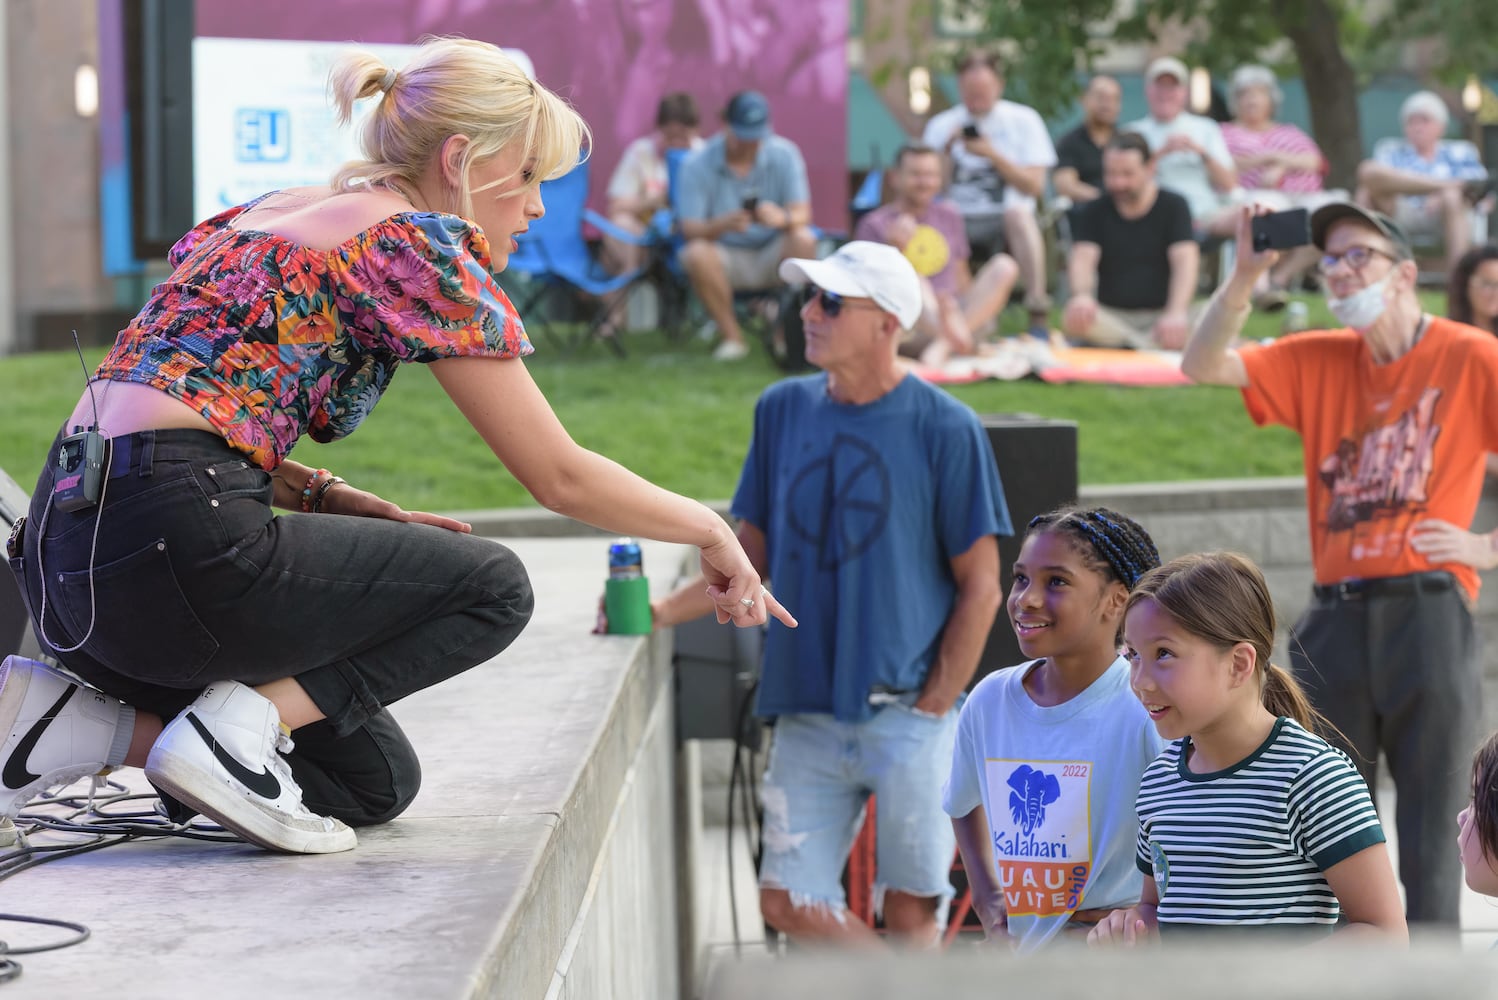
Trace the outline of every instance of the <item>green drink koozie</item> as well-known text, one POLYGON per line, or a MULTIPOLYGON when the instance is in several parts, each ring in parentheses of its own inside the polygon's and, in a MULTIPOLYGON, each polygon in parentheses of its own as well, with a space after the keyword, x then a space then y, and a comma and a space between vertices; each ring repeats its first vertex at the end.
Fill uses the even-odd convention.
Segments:
POLYGON ((631 578, 605 580, 605 608, 609 634, 649 634, 652 630, 652 618, 650 605, 648 580, 643 575, 631 578))

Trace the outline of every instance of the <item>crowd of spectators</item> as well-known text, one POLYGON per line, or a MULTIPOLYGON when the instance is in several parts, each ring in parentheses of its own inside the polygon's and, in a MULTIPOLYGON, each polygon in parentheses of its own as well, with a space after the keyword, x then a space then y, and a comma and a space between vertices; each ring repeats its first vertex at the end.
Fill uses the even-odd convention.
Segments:
MULTIPOLYGON (((815 626, 773 631, 758 710, 779 720, 766 781, 761 905, 767 924, 801 940, 868 941, 837 881, 868 793, 877 793, 879 825, 899 824, 899 837, 879 840, 877 891, 888 930, 926 946, 939 928, 952 840, 928 798, 952 757, 944 798, 985 932, 1027 950, 1072 930, 1126 945, 1164 925, 1282 924, 1329 933, 1338 925, 1403 944, 1407 918, 1429 933, 1457 927, 1462 854, 1442 861, 1430 852, 1470 793, 1465 768, 1479 729, 1472 615, 1478 571, 1498 566, 1498 536, 1466 531, 1498 431, 1472 413, 1498 377, 1498 246, 1474 244, 1474 208, 1490 196, 1487 173, 1473 144, 1445 138, 1450 116, 1439 95, 1421 90, 1401 106, 1402 138, 1383 139, 1357 173, 1357 194, 1327 189, 1328 161, 1310 134, 1279 118, 1284 95, 1269 68, 1246 64, 1231 75, 1224 116, 1189 111, 1190 70, 1178 57, 1157 57, 1143 71, 1147 115, 1121 125, 1122 87, 1106 74, 1087 82, 1080 123, 1054 143, 1039 113, 1005 97, 1005 67, 992 52, 971 51, 957 61, 957 103, 935 114, 889 163, 883 204, 859 218, 850 243, 818 261, 804 161, 795 145, 771 132, 769 103, 758 92, 737 93, 723 111, 724 130, 687 156, 673 195, 687 274, 721 335, 716 358, 745 356, 733 295, 796 280, 813 286, 800 312, 820 374, 776 385, 761 399, 735 509, 745 550, 815 626), (1213 553, 1162 565, 1140 526, 1110 510, 1056 512, 1030 520, 1006 608, 1028 661, 960 699, 996 610, 994 537, 1009 528, 994 482, 973 482, 970 413, 928 441, 934 395, 915 404, 898 354, 936 368, 955 356, 981 354, 1017 290, 1030 335, 1051 339, 1050 239, 1064 248, 1062 334, 1074 344, 1179 351, 1190 380, 1239 387, 1252 419, 1298 430, 1306 447, 1315 600, 1293 629, 1292 672, 1267 662, 1276 627, 1264 577, 1241 557, 1213 553), (835 477, 844 451, 856 470, 907 461, 908 549, 811 561, 788 524, 846 515, 841 498, 801 489, 811 475, 835 477), (1060 828, 1087 831, 1091 862, 1113 858, 1065 893, 1025 892, 1047 805, 1060 828), (1117 803, 1061 788, 1123 744, 1054 729, 1046 711, 1082 712, 1113 698, 1090 729, 1125 722, 1137 757, 1109 787, 1117 803), (1276 311, 1311 281, 1323 283, 1339 327, 1252 345, 1239 337, 1250 310, 1276 311), (1381 753, 1399 787, 1400 900, 1370 792, 1381 753), (1418 295, 1420 238, 1434 239, 1448 260, 1450 320, 1426 315, 1418 295), (1231 794, 1239 773, 1286 800, 1258 817, 1207 811, 1201 792, 1231 794), (876 612, 897 592, 874 582, 918 569, 948 582, 910 587, 925 603, 920 628, 876 612), (1222 827, 1261 822, 1285 848, 1259 858, 1256 885, 1241 882, 1244 857, 1222 827), (1256 216, 1304 210, 1306 245, 1266 249, 1252 239, 1256 216), (1419 469, 1368 470, 1394 453, 1372 439, 1432 423, 1419 469), (1231 673, 1216 702, 1180 678, 1206 663, 1231 673), (1221 285, 1209 303, 1195 305, 1206 251, 1221 255, 1221 285), (862 642, 819 640, 816 629, 855 620, 867 631, 862 642), (1201 884, 1172 881, 1172 855, 1202 867, 1201 884), (918 630, 922 652, 884 655, 918 630), (1390 477, 1370 500, 1367 479, 1390 477)), ((699 581, 655 609, 664 625, 704 610, 699 581)), ((694 116, 631 149, 639 157, 693 142, 694 116)), ((623 225, 661 206, 639 195, 610 206, 623 225)), ((859 509, 893 509, 887 496, 858 497, 859 509)))
MULTIPOLYGON (((1080 100, 1081 121, 1054 143, 1037 110, 1005 97, 1005 66, 992 51, 973 49, 956 61, 957 102, 933 115, 885 168, 883 205, 858 220, 853 236, 891 244, 907 255, 922 278, 925 308, 900 353, 930 368, 957 356, 984 353, 998 331, 997 317, 1012 300, 1023 306, 1030 335, 1048 337, 1054 288, 1065 290, 1058 319, 1066 337, 1088 345, 1180 349, 1201 277, 1203 254, 1231 246, 1241 205, 1258 204, 1275 211, 1316 208, 1349 195, 1326 187, 1328 161, 1312 136, 1279 116, 1284 97, 1273 71, 1258 65, 1240 66, 1230 77, 1224 121, 1187 110, 1191 70, 1175 56, 1156 58, 1143 71, 1147 115, 1121 124, 1122 89, 1117 79, 1101 73, 1087 82, 1080 100)), ((705 143, 697 134, 698 112, 690 94, 672 93, 660 102, 656 132, 629 145, 609 185, 609 216, 628 232, 641 233, 659 210, 674 206, 683 269, 720 338, 713 356, 732 361, 748 354, 736 303, 779 290, 778 264, 789 257, 815 256, 820 233, 811 224, 810 192, 803 155, 795 143, 772 132, 770 103, 757 91, 736 93, 722 113, 724 128, 705 143), (665 166, 671 150, 686 158, 674 183, 665 166)), ((1450 275, 1473 242, 1475 206, 1490 206, 1487 170, 1471 142, 1444 138, 1451 116, 1438 94, 1420 90, 1399 111, 1404 136, 1381 139, 1357 173, 1356 202, 1397 219, 1418 246, 1434 246, 1450 275)), ((1295 293, 1318 283, 1316 249, 1308 245, 1282 254, 1254 291, 1254 308, 1276 312, 1295 293)), ((603 260, 616 273, 643 263, 642 248, 606 238, 603 260)))

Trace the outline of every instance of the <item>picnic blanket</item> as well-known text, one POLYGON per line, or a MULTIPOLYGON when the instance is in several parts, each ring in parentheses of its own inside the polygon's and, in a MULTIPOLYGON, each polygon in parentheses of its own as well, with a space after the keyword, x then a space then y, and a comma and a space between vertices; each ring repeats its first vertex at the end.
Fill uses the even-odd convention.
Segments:
POLYGON ((954 357, 939 369, 917 365, 913 369, 919 377, 936 384, 956 384, 990 379, 1011 380, 1033 376, 1049 383, 1081 382, 1139 386, 1189 385, 1190 381, 1180 370, 1180 351, 1142 350, 1071 347, 1058 337, 1048 342, 1021 336, 1001 340, 988 352, 978 356, 954 357))

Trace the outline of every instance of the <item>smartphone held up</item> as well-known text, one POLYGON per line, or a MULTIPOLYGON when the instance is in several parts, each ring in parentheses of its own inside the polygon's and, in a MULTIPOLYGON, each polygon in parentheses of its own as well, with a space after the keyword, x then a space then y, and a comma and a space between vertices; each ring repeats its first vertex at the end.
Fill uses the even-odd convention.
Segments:
POLYGON ((1288 210, 1253 216, 1251 226, 1252 248, 1256 252, 1291 249, 1309 244, 1311 240, 1308 209, 1303 208, 1288 210))

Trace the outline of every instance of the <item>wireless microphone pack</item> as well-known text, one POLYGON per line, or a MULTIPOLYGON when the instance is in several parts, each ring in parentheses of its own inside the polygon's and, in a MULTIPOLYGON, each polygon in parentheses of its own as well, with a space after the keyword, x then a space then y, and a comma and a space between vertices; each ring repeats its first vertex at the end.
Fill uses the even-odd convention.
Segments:
POLYGON ((58 473, 54 479, 53 504, 59 511, 70 512, 98 504, 104 475, 106 440, 95 428, 84 429, 75 427, 75 432, 62 440, 58 455, 58 473))

